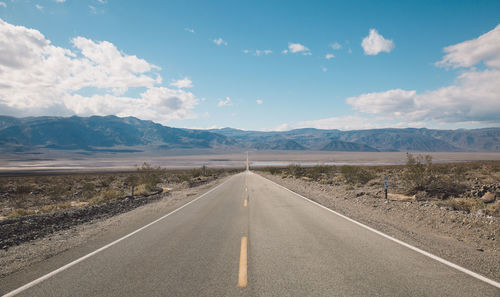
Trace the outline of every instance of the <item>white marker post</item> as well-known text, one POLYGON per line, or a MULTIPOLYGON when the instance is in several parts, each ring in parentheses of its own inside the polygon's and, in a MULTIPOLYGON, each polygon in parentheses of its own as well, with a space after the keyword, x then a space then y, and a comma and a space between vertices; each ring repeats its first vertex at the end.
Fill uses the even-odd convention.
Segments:
POLYGON ((384 180, 385 197, 386 201, 388 198, 388 185, 389 185, 388 181, 388 177, 385 177, 384 180))

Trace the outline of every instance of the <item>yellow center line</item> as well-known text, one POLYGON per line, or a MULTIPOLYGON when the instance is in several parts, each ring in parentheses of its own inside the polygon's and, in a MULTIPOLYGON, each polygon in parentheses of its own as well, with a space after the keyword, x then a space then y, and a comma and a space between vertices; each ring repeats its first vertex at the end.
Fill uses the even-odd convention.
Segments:
POLYGON ((245 198, 244 203, 244 207, 247 207, 248 202, 247 201, 245 198))
POLYGON ((241 287, 246 287, 247 285, 247 237, 245 236, 241 238, 240 261, 239 265, 238 286, 241 287))

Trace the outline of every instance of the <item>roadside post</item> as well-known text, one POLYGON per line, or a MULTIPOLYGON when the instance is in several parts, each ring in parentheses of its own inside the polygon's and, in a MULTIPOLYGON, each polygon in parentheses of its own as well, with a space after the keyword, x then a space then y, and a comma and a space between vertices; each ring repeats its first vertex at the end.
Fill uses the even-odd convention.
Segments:
POLYGON ((388 179, 387 175, 384 179, 384 182, 385 196, 386 201, 388 198, 388 179))
POLYGON ((136 185, 132 184, 131 191, 131 195, 133 198, 134 194, 134 190, 135 186, 136 185))

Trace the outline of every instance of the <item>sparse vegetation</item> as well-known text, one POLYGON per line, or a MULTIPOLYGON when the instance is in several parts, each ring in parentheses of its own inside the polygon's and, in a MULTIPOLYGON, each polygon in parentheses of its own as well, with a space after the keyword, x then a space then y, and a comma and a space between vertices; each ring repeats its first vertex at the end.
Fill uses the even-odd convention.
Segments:
POLYGON ((131 195, 131 187, 134 186, 134 196, 145 196, 162 191, 162 188, 191 187, 214 179, 227 172, 234 172, 238 170, 229 170, 204 168, 184 170, 168 170, 145 163, 132 172, 114 173, 74 174, 35 176, 0 177, 0 217, 16 217, 38 213, 46 213, 89 204, 98 204, 111 202, 123 197, 131 195))
POLYGON ((492 161, 438 164, 433 164, 431 155, 414 155, 407 153, 406 165, 368 166, 319 166, 302 167, 296 164, 285 167, 270 167, 260 169, 273 175, 277 175, 283 178, 292 178, 334 186, 339 186, 343 190, 353 192, 361 189, 369 191, 383 199, 383 182, 385 177, 389 177, 389 192, 404 196, 413 201, 435 201, 436 205, 452 210, 474 213, 479 212, 493 216, 500 217, 500 161, 492 161), (489 191, 497 198, 487 203, 479 199, 489 191))

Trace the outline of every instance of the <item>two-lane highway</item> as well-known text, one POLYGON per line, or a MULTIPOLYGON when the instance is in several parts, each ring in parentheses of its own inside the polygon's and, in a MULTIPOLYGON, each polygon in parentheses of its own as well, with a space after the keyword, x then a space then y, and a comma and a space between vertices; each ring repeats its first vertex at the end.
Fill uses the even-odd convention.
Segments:
POLYGON ((181 209, 83 259, 78 260, 57 272, 30 283, 18 291, 19 296, 500 296, 500 289, 493 284, 481 280, 395 242, 312 203, 256 174, 246 172, 233 176, 227 181, 181 209))

